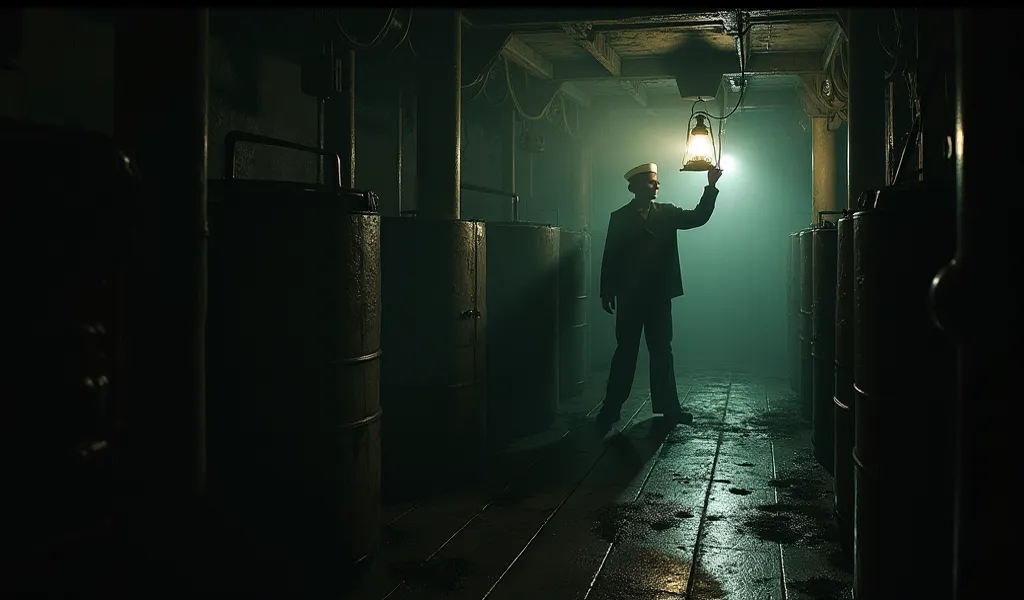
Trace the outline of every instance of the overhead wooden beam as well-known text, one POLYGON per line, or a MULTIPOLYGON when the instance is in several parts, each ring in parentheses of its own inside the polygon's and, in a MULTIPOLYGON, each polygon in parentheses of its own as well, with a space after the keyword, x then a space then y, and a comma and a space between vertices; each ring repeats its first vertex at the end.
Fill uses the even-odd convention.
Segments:
POLYGON ((648 96, 647 89, 642 81, 630 80, 624 80, 619 83, 629 97, 630 96, 640 107, 646 108, 648 104, 648 96))
MULTIPOLYGON (((605 68, 590 61, 557 61, 553 63, 553 79, 575 81, 620 79, 629 80, 654 80, 673 79, 690 71, 706 69, 707 60, 703 58, 688 58, 672 59, 664 57, 653 57, 649 58, 625 58, 620 60, 620 75, 616 79, 605 68)), ((820 73, 821 69, 821 53, 815 52, 773 53, 756 53, 749 55, 746 74, 751 75, 820 73)), ((723 70, 723 75, 739 74, 739 66, 733 52, 724 52, 714 62, 722 61, 731 65, 723 70)))
POLYGON ((581 23, 563 23, 563 30, 591 55, 598 63, 606 69, 611 76, 620 77, 620 57, 608 43, 605 34, 593 31, 592 25, 581 23))
MULTIPOLYGON (((591 8, 576 7, 568 9, 496 9, 490 8, 466 9, 462 12, 475 27, 513 27, 518 31, 558 31, 562 22, 585 22, 601 28, 610 27, 629 29, 635 26, 676 26, 681 27, 721 23, 723 11, 703 9, 681 10, 674 8, 643 9, 639 8, 591 8)), ((792 9, 754 9, 745 11, 755 23, 807 22, 834 19, 837 13, 836 9, 820 8, 792 9)))
POLYGON ((583 108, 590 108, 592 104, 592 98, 585 92, 572 82, 563 82, 560 87, 560 91, 583 108))
POLYGON ((503 57, 521 67, 536 78, 548 80, 553 78, 554 71, 553 64, 546 58, 513 34, 508 39, 500 52, 503 57))
MULTIPOLYGON (((681 111, 688 114, 694 105, 692 101, 683 99, 674 94, 648 94, 646 106, 642 106, 629 99, 613 96, 602 96, 594 98, 593 108, 599 110, 617 111, 624 110, 681 111)), ((744 95, 743 103, 737 113, 748 111, 800 107, 799 100, 795 86, 780 89, 749 91, 744 95)), ((738 93, 728 93, 720 103, 718 99, 704 106, 714 114, 728 114, 736 104, 738 93)))

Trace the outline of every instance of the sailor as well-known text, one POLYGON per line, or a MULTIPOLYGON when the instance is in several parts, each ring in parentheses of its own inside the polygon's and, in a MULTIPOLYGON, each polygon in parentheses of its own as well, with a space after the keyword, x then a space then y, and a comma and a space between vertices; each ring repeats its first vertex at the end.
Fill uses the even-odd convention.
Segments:
POLYGON ((708 183, 697 206, 688 211, 669 203, 655 202, 660 187, 657 164, 648 162, 625 173, 629 191, 635 196, 628 204, 611 213, 601 267, 600 294, 603 309, 616 317, 616 343, 603 404, 597 419, 597 425, 606 431, 620 418, 620 410, 630 392, 634 378, 641 334, 645 333, 650 360, 651 409, 670 421, 691 424, 693 415, 681 409, 677 392, 671 343, 673 330, 671 300, 683 295, 678 248, 677 231, 701 227, 711 219, 718 193, 716 185, 723 172, 716 168, 708 171, 708 183))

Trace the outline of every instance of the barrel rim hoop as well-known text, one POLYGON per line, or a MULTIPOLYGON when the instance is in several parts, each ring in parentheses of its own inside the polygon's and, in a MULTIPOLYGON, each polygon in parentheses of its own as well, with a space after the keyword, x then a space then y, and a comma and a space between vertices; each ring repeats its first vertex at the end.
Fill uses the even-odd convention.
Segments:
POLYGON ((844 410, 849 410, 852 408, 840 400, 837 396, 833 396, 833 398, 834 404, 838 407, 842 408, 844 410))
POLYGON ((331 361, 331 364, 336 365, 345 365, 356 364, 373 360, 381 356, 383 352, 382 347, 373 352, 359 356, 335 360, 331 361))
POLYGON ((339 429, 342 430, 349 430, 359 428, 372 423, 382 418, 382 409, 378 409, 376 412, 360 420, 348 423, 342 424, 339 429))
POLYGON ((859 386, 855 381, 852 386, 855 392, 856 393, 861 395, 867 398, 868 398, 872 397, 860 387, 859 386))

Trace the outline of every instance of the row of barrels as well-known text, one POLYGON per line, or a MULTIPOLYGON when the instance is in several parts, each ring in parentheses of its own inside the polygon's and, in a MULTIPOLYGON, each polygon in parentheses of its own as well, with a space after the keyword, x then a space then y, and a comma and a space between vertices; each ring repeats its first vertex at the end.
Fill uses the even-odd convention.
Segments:
MULTIPOLYGON (((479 473, 490 448, 551 425, 561 398, 579 393, 586 378, 586 314, 589 243, 588 234, 542 225, 379 216, 373 193, 333 186, 232 179, 230 172, 224 181, 210 181, 210 226, 208 356, 208 467, 210 496, 227 525, 260 550, 301 566, 304 581, 319 588, 357 575, 379 543, 381 494, 425 491, 434 485, 470 480, 479 473)), ((304 148, 259 136, 236 134, 227 141, 228 153, 238 141, 304 148)))
POLYGON ((801 412, 812 424, 812 451, 817 460, 834 478, 834 512, 846 547, 854 556, 854 596, 859 600, 893 597, 893 586, 906 586, 917 594, 939 597, 951 595, 947 578, 933 577, 931 571, 946 571, 952 556, 954 405, 956 389, 956 350, 930 319, 930 297, 934 277, 952 257, 955 249, 955 215, 952 204, 920 185, 862 195, 856 210, 844 211, 835 224, 820 216, 816 225, 790 235, 789 324, 792 387, 798 396, 801 412))

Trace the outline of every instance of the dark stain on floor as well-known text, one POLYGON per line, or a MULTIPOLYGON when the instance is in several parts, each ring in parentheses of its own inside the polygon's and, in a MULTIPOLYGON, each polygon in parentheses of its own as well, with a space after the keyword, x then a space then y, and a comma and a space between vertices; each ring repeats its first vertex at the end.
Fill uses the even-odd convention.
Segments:
POLYGON ((674 503, 664 502, 651 496, 637 501, 605 506, 597 512, 594 533, 611 544, 625 538, 643 534, 643 530, 663 531, 677 526, 681 520, 693 517, 693 512, 674 503))
POLYGON ((732 487, 728 490, 731 494, 744 496, 748 495, 752 493, 750 490, 743 488, 732 487))

